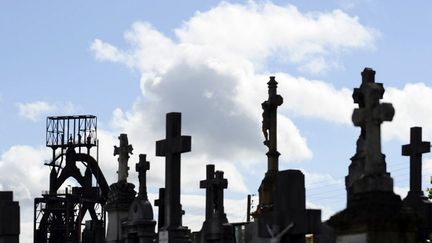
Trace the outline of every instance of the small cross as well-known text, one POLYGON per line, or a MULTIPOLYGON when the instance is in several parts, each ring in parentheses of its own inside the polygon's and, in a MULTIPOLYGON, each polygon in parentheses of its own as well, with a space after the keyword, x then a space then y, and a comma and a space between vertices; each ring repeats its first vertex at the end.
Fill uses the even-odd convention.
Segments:
POLYGON ((161 228, 165 226, 165 188, 159 188, 159 198, 154 201, 154 205, 158 207, 158 228, 161 228))
POLYGON ((215 187, 216 185, 215 197, 216 211, 218 215, 218 218, 225 223, 228 222, 224 210, 224 191, 228 186, 228 180, 223 177, 224 173, 223 171, 216 171, 215 174, 215 187))
POLYGON ((410 144, 402 145, 402 155, 410 157, 410 191, 418 195, 423 195, 423 191, 421 190, 422 174, 421 172, 422 168, 422 154, 430 152, 430 142, 426 142, 422 141, 422 127, 412 127, 410 131, 410 144))
POLYGON ((205 188, 206 190, 206 220, 210 218, 211 218, 213 210, 214 210, 212 205, 213 199, 214 188, 215 166, 212 164, 208 164, 206 167, 206 180, 204 180, 200 181, 200 188, 205 188))
POLYGON ((146 162, 146 154, 140 154, 139 157, 139 161, 136 165, 136 172, 138 172, 139 182, 139 192, 138 196, 143 198, 148 199, 147 195, 146 184, 146 173, 150 168, 150 164, 147 160, 146 162))

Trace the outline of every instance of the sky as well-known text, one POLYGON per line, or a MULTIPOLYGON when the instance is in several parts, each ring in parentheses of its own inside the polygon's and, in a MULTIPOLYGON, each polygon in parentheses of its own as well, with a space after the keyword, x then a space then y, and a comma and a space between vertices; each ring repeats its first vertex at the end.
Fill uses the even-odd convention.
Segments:
MULTIPOLYGON (((246 220, 246 194, 256 194, 266 169, 266 149, 261 131, 261 103, 266 99, 269 76, 276 76, 284 103, 278 110, 278 147, 280 154, 280 169, 301 169, 305 175, 307 207, 322 209, 323 221, 346 206, 344 181, 359 132, 351 123, 351 114, 355 106, 351 97, 352 90, 360 85, 362 71, 366 66, 376 70, 376 81, 383 83, 386 90, 383 101, 392 103, 396 111, 393 121, 382 125, 383 152, 386 156, 387 168, 394 179, 396 193, 404 197, 409 187, 409 158, 401 156, 401 145, 408 143, 410 126, 423 126, 423 140, 432 140, 432 115, 429 111, 432 100, 432 30, 431 1, 384 1, 368 0, 236 1, 206 1, 186 0, 177 5, 169 1, 138 1, 116 2, 112 1, 36 2, 0 1, 0 115, 2 122, 0 128, 0 190, 14 190, 14 199, 21 203, 21 242, 32 242, 33 200, 48 188, 49 167, 42 165, 50 160, 51 152, 45 145, 45 117, 59 115, 90 114, 98 116, 98 136, 100 143, 99 163, 110 185, 116 181, 117 160, 112 155, 119 133, 126 133, 135 150, 128 163, 132 169, 138 160, 138 154, 146 153, 151 165, 147 182, 150 199, 155 199, 159 187, 164 186, 164 158, 155 156, 155 141, 164 138, 165 113, 182 112, 182 134, 192 136, 192 151, 182 155, 182 203, 186 212, 183 222, 193 230, 199 230, 204 219, 204 190, 199 188, 199 181, 205 178, 205 165, 211 163, 224 172, 229 182, 224 205, 230 222, 238 222, 246 220)), ((426 154, 423 161, 423 189, 430 186, 429 179, 432 174, 432 155, 426 154)), ((137 183, 137 172, 130 170, 129 182, 137 183)))

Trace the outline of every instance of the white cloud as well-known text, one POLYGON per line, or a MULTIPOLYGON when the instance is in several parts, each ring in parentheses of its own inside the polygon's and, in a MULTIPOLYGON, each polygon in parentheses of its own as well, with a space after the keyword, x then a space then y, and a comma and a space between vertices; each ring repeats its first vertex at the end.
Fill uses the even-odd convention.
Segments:
MULTIPOLYGON (((141 87, 144 97, 137 100, 129 113, 117 110, 113 119, 119 129, 131 134, 138 132, 146 134, 148 139, 157 133, 163 136, 159 125, 164 123, 164 113, 171 111, 182 111, 186 132, 193 132, 193 149, 197 157, 208 156, 209 160, 240 161, 256 161, 257 156, 264 153, 260 124, 260 103, 266 99, 266 83, 268 79, 267 74, 258 74, 256 69, 269 58, 274 57, 281 62, 292 62, 299 66, 306 65, 318 68, 308 68, 314 72, 326 65, 329 54, 354 48, 368 48, 372 46, 376 35, 375 31, 361 25, 356 17, 352 17, 341 11, 302 13, 293 6, 278 6, 269 2, 261 4, 250 2, 246 5, 223 3, 208 11, 197 13, 176 30, 177 40, 172 40, 153 28, 150 24, 137 22, 125 35, 125 39, 130 45, 130 50, 123 50, 97 39, 93 42, 92 49, 98 59, 124 63, 141 71, 141 87), (254 26, 253 30, 244 26, 254 26)), ((293 77, 287 74, 277 74, 280 85, 280 93, 287 99, 281 110, 348 124, 353 102, 345 102, 351 96, 348 90, 337 90, 323 81, 314 81, 293 77)), ((279 119, 281 153, 287 156, 286 161, 311 159, 312 155, 306 144, 306 140, 287 116, 283 115, 279 119)))
POLYGON ((66 102, 62 103, 59 102, 55 103, 51 103, 44 101, 33 101, 35 102, 21 103, 17 103, 18 111, 18 115, 24 118, 34 122, 39 121, 44 118, 44 116, 53 114, 61 112, 62 115, 72 114, 78 110, 78 108, 70 102, 66 102))
MULTIPOLYGON (((165 112, 180 111, 183 115, 183 135, 192 135, 192 153, 182 154, 182 189, 188 193, 181 198, 187 213, 184 223, 198 229, 204 217, 204 198, 195 194, 204 192, 197 183, 205 177, 205 164, 214 163, 217 169, 223 169, 229 182, 229 190, 244 194, 249 190, 244 178, 258 168, 257 164, 265 161, 265 148, 262 143, 260 103, 266 99, 268 74, 264 71, 269 62, 280 64, 292 64, 304 73, 320 73, 340 66, 337 56, 353 49, 371 49, 378 35, 376 31, 360 24, 358 19, 338 10, 326 12, 313 12, 303 13, 291 5, 279 6, 270 2, 258 3, 251 1, 246 4, 222 3, 209 11, 198 12, 175 31, 175 38, 169 38, 147 23, 136 22, 124 36, 129 46, 126 50, 99 39, 95 40, 91 47, 97 60, 121 63, 141 72, 140 86, 142 94, 129 110, 116 109, 113 114, 112 131, 127 133, 136 153, 147 153, 152 166, 148 178, 150 185, 156 187, 164 185, 164 160, 154 156, 154 142, 164 138, 165 112)), ((282 162, 303 161, 312 158, 313 154, 307 145, 307 141, 287 114, 291 114, 343 124, 351 124, 350 117, 354 105, 351 98, 351 90, 335 88, 324 81, 295 77, 287 73, 277 73, 276 78, 279 83, 279 92, 285 100, 278 113, 278 141, 282 162)), ((245 214, 240 208, 246 208, 244 200, 226 202, 227 211, 233 212, 230 221, 243 221, 245 214)), ((328 176, 313 175, 312 180, 329 180, 328 176)), ((110 165, 109 170, 115 173, 116 166, 110 165)), ((326 216, 333 211, 327 209, 326 216)), ((132 156, 130 161, 137 160, 132 156)))
POLYGON ((51 150, 42 147, 36 148, 24 145, 17 145, 12 147, 1 155, 0 164, 0 170, 4 172, 0 178, 0 190, 13 191, 13 195, 14 201, 19 201, 21 213, 21 227, 20 242, 33 242, 33 203, 35 197, 40 197, 42 190, 47 190, 49 178, 49 170, 47 166, 44 166, 44 162, 50 159, 51 155, 51 150))
POLYGON ((384 139, 388 140, 391 139, 396 139, 408 143, 409 141, 410 127, 417 126, 423 127, 423 138, 432 138, 432 128, 428 125, 432 123, 432 115, 430 105, 432 102, 432 88, 423 83, 408 83, 401 89, 391 87, 386 89, 384 96, 384 101, 392 103, 396 112, 393 121, 384 123, 383 130, 384 139))
POLYGON ((22 118, 23 117, 32 121, 37 121, 43 117, 44 115, 54 111, 56 108, 56 106, 43 101, 34 101, 36 102, 26 103, 18 103, 17 105, 19 110, 19 114, 22 118))

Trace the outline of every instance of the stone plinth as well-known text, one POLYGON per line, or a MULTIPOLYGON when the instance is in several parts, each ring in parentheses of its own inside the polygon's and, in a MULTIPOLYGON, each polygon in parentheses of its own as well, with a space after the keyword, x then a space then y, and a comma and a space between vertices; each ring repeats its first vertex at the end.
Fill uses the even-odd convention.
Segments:
POLYGON ((412 243, 416 242, 416 226, 418 223, 418 219, 410 208, 404 207, 399 196, 391 192, 376 191, 374 192, 356 193, 351 196, 346 209, 331 217, 327 223, 334 228, 337 236, 337 242, 349 242, 355 238, 362 237, 366 240, 361 242, 370 243, 412 243))
POLYGON ((20 225, 20 208, 18 202, 13 201, 13 191, 1 191, 0 194, 0 243, 19 243, 20 225))
POLYGON ((122 223, 128 219, 129 209, 131 204, 135 197, 136 193, 134 189, 134 185, 125 181, 121 181, 116 183, 115 183, 110 186, 110 191, 108 195, 108 199, 105 208, 108 214, 108 223, 106 241, 108 243, 122 243, 122 223))
POLYGON ((298 170, 286 170, 284 171, 279 171, 274 178, 275 192, 274 203, 271 208, 263 209, 262 214, 258 216, 258 236, 262 238, 272 238, 267 228, 269 227, 274 231, 273 236, 281 232, 285 229, 292 223, 295 225, 281 237, 281 243, 305 243, 305 234, 317 234, 320 232, 321 216, 321 210, 316 210, 306 209, 305 191, 304 180, 304 176, 302 172, 298 170))

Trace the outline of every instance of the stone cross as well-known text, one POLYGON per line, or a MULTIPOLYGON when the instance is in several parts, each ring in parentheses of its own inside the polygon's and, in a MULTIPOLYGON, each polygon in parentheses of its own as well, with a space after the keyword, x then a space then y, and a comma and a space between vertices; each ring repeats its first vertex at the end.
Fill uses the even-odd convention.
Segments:
POLYGON ((214 185, 215 179, 214 181, 215 174, 214 176, 215 170, 215 166, 211 164, 210 164, 206 166, 206 180, 204 180, 200 181, 200 188, 205 188, 206 190, 206 220, 210 219, 211 218, 215 208, 213 196, 214 196, 214 185))
POLYGON ((412 127, 410 131, 410 144, 402 145, 402 155, 406 156, 410 156, 410 193, 413 193, 417 195, 423 195, 423 191, 421 190, 422 174, 421 172, 422 168, 422 154, 430 152, 430 142, 426 142, 422 141, 422 127, 412 127))
POLYGON ((360 88, 354 88, 353 98, 355 103, 359 104, 359 108, 356 108, 353 113, 352 118, 354 125, 362 128, 362 134, 361 134, 358 142, 359 146, 364 146, 365 156, 365 175, 377 174, 386 173, 385 163, 383 154, 381 152, 381 133, 380 126, 383 121, 392 121, 395 112, 391 103, 380 103, 380 99, 383 99, 384 89, 382 83, 375 83, 375 71, 366 67, 362 73, 362 83, 360 88))
POLYGON ((180 178, 181 166, 180 168, 181 157, 181 153, 187 152, 191 151, 191 136, 181 136, 181 113, 167 113, 166 120, 166 140, 161 140, 156 142, 156 156, 165 156, 165 181, 165 228, 173 228, 181 226, 182 218, 182 211, 180 201, 180 186, 181 182, 180 178))
POLYGON ((271 76, 268 85, 268 99, 261 104, 263 111, 262 115, 263 119, 262 124, 262 131, 265 139, 264 143, 268 148, 269 150, 267 154, 268 156, 268 171, 274 172, 278 171, 278 158, 280 154, 277 150, 277 107, 283 103, 283 97, 277 94, 277 83, 274 76, 271 76))
POLYGON ((214 198, 216 207, 216 213, 218 214, 218 218, 224 223, 228 222, 226 215, 224 211, 224 191, 228 186, 228 181, 223 176, 224 172, 222 171, 216 171, 215 176, 215 194, 214 198))
POLYGON ((118 173, 118 182, 123 181, 127 182, 128 172, 129 169, 128 164, 129 154, 132 154, 133 149, 132 145, 128 144, 128 141, 127 134, 120 134, 119 138, 120 142, 120 143, 119 147, 115 146, 114 147, 114 156, 119 155, 118 159, 119 165, 117 173, 118 173))
POLYGON ((158 207, 158 229, 159 229, 165 225, 165 188, 159 188, 159 198, 155 200, 154 204, 158 207))
POLYGON ((146 184, 146 173, 150 168, 150 164, 147 160, 146 162, 146 154, 140 154, 139 157, 139 161, 136 165, 136 172, 138 172, 139 184, 139 190, 138 197, 140 197, 146 200, 148 200, 146 184))

